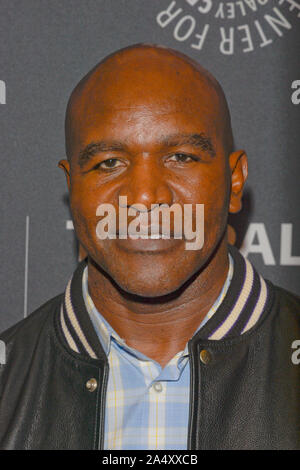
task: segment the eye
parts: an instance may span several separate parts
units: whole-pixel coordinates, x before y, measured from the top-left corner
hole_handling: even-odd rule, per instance
[[[176,153],[167,159],[170,161],[180,163],[188,163],[194,161],[196,161],[196,158],[190,155],[182,153]]]
[[[93,168],[96,169],[100,168],[105,170],[114,169],[118,167],[122,166],[122,162],[119,159],[115,158],[110,158],[99,163]]]

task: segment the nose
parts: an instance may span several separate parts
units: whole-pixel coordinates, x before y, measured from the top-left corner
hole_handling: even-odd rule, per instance
[[[168,184],[166,171],[150,158],[141,158],[138,162],[134,163],[131,170],[128,175],[126,183],[120,189],[119,195],[127,195],[127,202],[128,206],[134,206],[138,204],[142,204],[146,207],[147,211],[151,211],[151,205],[168,204],[170,207],[173,203],[173,194],[171,189]]]

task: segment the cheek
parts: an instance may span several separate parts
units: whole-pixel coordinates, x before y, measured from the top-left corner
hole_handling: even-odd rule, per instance
[[[74,225],[75,230],[78,238],[82,243],[85,239],[93,237],[93,232],[95,232],[96,222],[97,218],[96,216],[96,212],[98,204],[98,199],[95,194],[92,193],[84,187],[75,184],[72,188],[70,195],[70,206],[72,214]]]
[[[95,185],[93,179],[87,177],[83,178],[77,177],[76,176],[72,178],[72,182],[70,194],[70,204],[73,212],[82,216],[82,218],[89,219],[95,219],[96,215],[97,208],[101,199],[101,193],[99,189]]]
[[[223,183],[214,188],[215,189],[206,196],[205,211],[205,222],[206,230],[209,231],[215,227],[215,230],[218,231],[218,229],[222,230],[227,219],[228,211],[229,197],[229,193],[225,184]]]
[[[227,222],[229,199],[230,193],[225,169],[221,168],[215,169],[215,168],[203,177],[199,177],[198,181],[194,181],[190,187],[189,192],[194,194],[194,200],[204,205],[204,246],[208,249],[210,249],[222,235]]]
[[[205,212],[215,214],[219,213],[227,206],[229,199],[229,189],[226,176],[223,169],[217,169],[211,168],[210,171],[204,172],[189,179],[189,180],[182,195],[185,203],[200,203],[205,205]]]

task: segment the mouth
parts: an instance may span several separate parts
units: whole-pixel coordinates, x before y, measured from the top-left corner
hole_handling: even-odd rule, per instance
[[[128,229],[120,227],[117,233],[117,238],[121,239],[140,240],[166,240],[182,238],[181,233],[177,233],[158,224],[145,225],[140,224],[138,232],[136,228],[129,225]]]
[[[177,247],[180,242],[182,242],[182,237],[174,237],[174,232],[165,230],[159,225],[153,225],[140,226],[138,232],[129,227],[126,232],[120,229],[117,235],[117,242],[120,249],[128,252],[157,254],[171,250]]]
[[[145,234],[146,235],[140,234],[128,234],[128,239],[135,240],[141,239],[144,240],[158,240],[162,239],[167,240],[173,238],[172,236],[165,234],[159,233],[157,234],[149,234],[151,235]]]
[[[176,249],[181,241],[183,240],[179,240],[172,238],[165,239],[161,238],[151,239],[153,238],[134,238],[136,239],[130,238],[124,239],[116,239],[117,243],[120,249],[128,252],[137,253],[145,253],[158,254],[172,250]]]

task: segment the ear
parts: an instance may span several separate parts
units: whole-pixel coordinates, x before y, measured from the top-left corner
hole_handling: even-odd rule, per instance
[[[63,170],[65,174],[69,190],[70,188],[70,165],[68,160],[63,159],[59,161],[58,166],[59,168],[63,169]]]
[[[230,154],[229,161],[229,165],[232,173],[231,178],[231,192],[229,210],[230,213],[235,213],[240,211],[242,206],[242,196],[244,185],[246,181],[248,175],[248,171],[247,156],[244,150],[240,150],[234,152]]]

